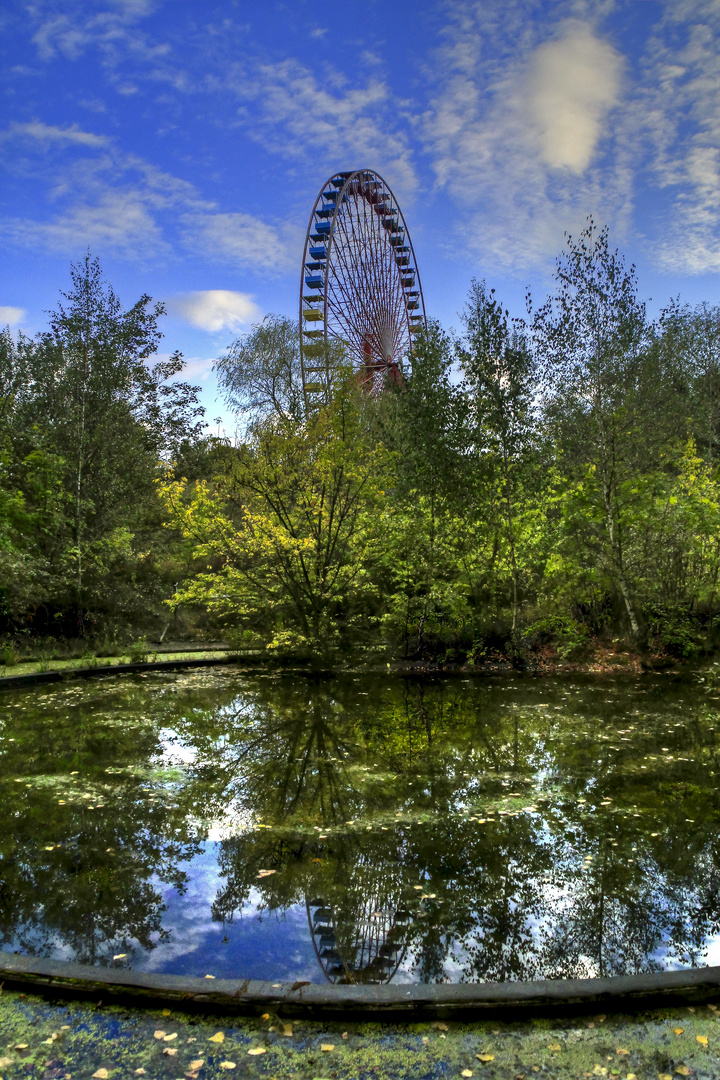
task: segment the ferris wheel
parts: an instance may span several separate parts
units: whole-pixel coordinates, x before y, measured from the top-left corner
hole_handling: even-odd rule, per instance
[[[412,346],[413,337],[425,324],[425,309],[418,270],[410,237],[402,212],[388,185],[377,173],[367,170],[337,173],[324,184],[314,204],[306,236],[300,292],[301,365],[306,409],[318,404],[325,396],[332,371],[334,342],[343,345],[346,357],[357,368],[360,384],[375,394],[389,379],[400,383],[402,361]]]

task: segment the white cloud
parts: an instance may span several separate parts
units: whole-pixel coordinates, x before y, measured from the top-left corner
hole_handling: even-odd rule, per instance
[[[97,148],[104,147],[109,144],[109,139],[105,136],[83,131],[75,124],[65,128],[50,125],[37,121],[25,123],[14,123],[4,132],[0,136],[3,138],[25,136],[46,143],[68,143]]]
[[[6,306],[0,305],[0,326],[16,326],[21,323],[26,313],[25,309],[13,306]]]
[[[578,175],[586,171],[603,132],[603,124],[611,108],[618,103],[622,60],[611,44],[596,37],[586,24],[569,24],[559,39],[542,44],[536,49],[530,59],[527,82],[528,105],[532,128],[537,137],[541,158],[553,168],[566,167]]]
[[[196,327],[214,333],[224,330],[236,331],[260,316],[260,310],[249,294],[227,290],[207,290],[191,292],[171,299],[168,303],[169,311]]]
[[[632,176],[623,146],[624,123],[621,109],[610,112],[620,100],[623,59],[591,24],[577,19],[573,2],[558,4],[554,28],[533,17],[537,6],[523,0],[508,13],[498,3],[462,4],[455,8],[439,58],[439,88],[419,126],[439,183],[462,209],[462,220],[452,240],[462,256],[481,260],[484,269],[503,266],[527,271],[534,265],[543,264],[562,247],[564,231],[576,231],[590,212],[622,231],[632,208]]]
[[[214,258],[218,258],[238,266],[249,266],[266,272],[283,273],[299,263],[302,246],[302,235],[298,226],[287,224],[275,227],[247,213],[236,212],[232,213],[202,213],[183,216],[186,242],[191,246]]]

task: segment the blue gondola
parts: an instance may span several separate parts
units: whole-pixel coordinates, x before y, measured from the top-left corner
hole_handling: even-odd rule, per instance
[[[323,278],[319,275],[313,275],[305,277],[305,283],[308,288],[313,289],[321,289],[323,286]]]
[[[317,260],[321,260],[327,258],[327,252],[325,246],[313,246],[315,247],[310,247],[309,252],[312,258]]]

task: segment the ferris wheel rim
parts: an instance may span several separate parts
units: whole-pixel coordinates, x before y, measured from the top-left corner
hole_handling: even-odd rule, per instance
[[[391,188],[380,174],[369,168],[334,172],[321,187],[313,205],[306,232],[300,286],[299,319],[301,369],[306,409],[310,406],[309,396],[324,388],[308,376],[324,375],[325,387],[329,386],[330,375],[329,352],[332,339],[343,341],[352,353],[354,346],[330,326],[331,314],[336,317],[340,307],[331,308],[328,295],[334,251],[338,248],[339,222],[351,220],[351,214],[345,212],[351,192],[375,209],[377,218],[385,228],[383,236],[390,248],[382,246],[383,255],[392,255],[392,275],[396,298],[402,298],[403,327],[396,321],[389,324],[388,331],[399,337],[405,331],[406,344],[397,356],[384,357],[367,365],[366,370],[387,373],[393,367],[399,371],[401,359],[411,351],[413,335],[427,324],[421,280],[414,247],[404,214]],[[306,362],[314,356],[324,357],[325,363],[313,364]],[[364,362],[355,355],[353,364],[361,369]],[[399,243],[388,239],[390,228]],[[322,326],[308,328],[307,319]],[[318,289],[319,295],[308,295],[309,289]]]

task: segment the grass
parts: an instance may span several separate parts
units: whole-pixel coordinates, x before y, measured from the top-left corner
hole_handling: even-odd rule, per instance
[[[54,671],[71,671],[90,667],[113,666],[140,662],[129,652],[115,657],[98,657],[94,655],[87,655],[79,658],[61,659],[38,659],[30,661],[20,661],[4,668],[0,667],[0,685],[5,677]],[[159,654],[156,659],[165,661],[215,659],[228,658],[233,655],[233,650],[183,651]],[[152,656],[147,656],[146,659],[150,660]]]

